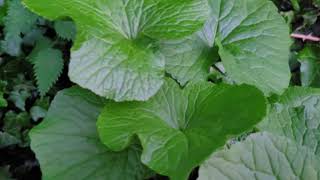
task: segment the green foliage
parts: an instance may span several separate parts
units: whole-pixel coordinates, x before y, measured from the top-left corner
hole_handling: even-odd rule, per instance
[[[313,0],[313,4],[318,7],[320,7],[320,0]]]
[[[24,7],[22,5],[19,0],[8,0],[8,11],[6,16],[4,19],[4,23],[5,27],[4,31],[5,33],[5,37],[1,44],[2,51],[3,51],[13,56],[19,56],[21,53],[21,49],[22,39],[21,35],[29,33],[35,26],[38,19],[38,16],[35,15],[29,11]]]
[[[301,51],[300,51],[298,55],[298,59],[301,64],[300,70],[301,74],[301,82],[302,86],[305,86],[320,87],[320,80],[319,82],[320,74],[320,65],[319,67],[320,61],[320,55],[319,50],[320,50],[319,46],[315,45],[308,45]]]
[[[10,136],[9,143],[12,144],[18,144],[21,146],[27,146],[29,145],[29,141],[28,132],[27,128],[31,126],[30,121],[30,117],[28,113],[27,112],[23,112],[18,114],[14,112],[10,111],[6,113],[4,120],[4,126],[3,128],[4,134],[1,135]],[[7,145],[8,145],[8,142],[4,143],[6,144],[2,144],[2,146]]]
[[[44,98],[38,99],[31,108],[30,111],[30,115],[33,121],[36,122],[37,122],[42,119],[46,117],[47,111],[49,108],[50,99],[47,97]]]
[[[0,81],[0,108],[6,107],[8,104],[7,100],[4,98],[4,94],[5,88],[7,84],[6,82],[2,81]]]
[[[54,22],[54,28],[55,30],[59,36],[60,37],[67,40],[75,40],[76,30],[75,24],[71,21],[67,21],[59,20]]]
[[[289,89],[281,96],[272,102],[269,114],[259,125],[258,127],[262,130],[266,131],[283,136],[285,136],[295,141],[298,145],[302,145],[307,147],[313,152],[318,155],[320,155],[319,146],[320,139],[319,137],[320,131],[318,128],[320,124],[320,89],[305,88],[299,87],[295,87]]]
[[[40,37],[36,42],[36,44],[33,50],[28,57],[29,61],[33,64],[34,73],[37,83],[38,89],[41,95],[42,96],[43,96],[49,91],[53,84],[57,81],[61,74],[63,69],[64,65],[63,55],[61,51],[53,48],[54,43],[49,39],[48,38]]]
[[[157,176],[152,178],[156,173],[167,176],[173,180],[186,180],[200,165],[199,180],[210,179],[319,179],[320,154],[319,150],[320,100],[319,82],[319,42],[305,42],[309,39],[316,41],[319,34],[319,2],[315,0],[210,0],[110,0],[0,0],[1,49],[0,68],[0,143],[1,153],[9,150],[13,158],[5,157],[4,168],[0,168],[0,177],[11,178],[8,169],[17,178],[29,178],[29,175],[20,175],[21,171],[35,171],[27,166],[40,166],[42,179],[100,179],[121,180],[164,179]],[[291,31],[305,38],[290,41]],[[15,154],[17,149],[30,152],[22,156]],[[289,87],[291,77],[291,85],[304,87]]]
[[[280,94],[288,87],[290,76],[288,61],[290,40],[289,37],[289,29],[277,11],[275,7],[270,1],[262,0],[234,0],[228,1],[216,0],[211,3],[214,9],[213,14],[213,22],[217,19],[222,19],[212,26],[212,22],[207,25],[211,30],[205,29],[204,33],[216,32],[216,42],[219,47],[219,53],[227,73],[234,80],[238,83],[245,83],[253,85],[257,87],[267,94],[272,93],[276,93]],[[229,11],[230,6],[236,7]]]
[[[35,74],[37,81],[38,88],[42,96],[46,94],[55,81],[56,82],[62,71],[64,63],[63,62],[62,53],[58,50],[50,48],[42,50],[33,58]]]
[[[77,29],[78,33],[71,57],[71,62],[69,68],[69,75],[72,81],[76,82],[81,86],[90,89],[99,95],[119,101],[130,100],[147,100],[157,92],[163,83],[165,61],[162,55],[158,53],[155,47],[155,40],[169,39],[175,39],[187,36],[200,29],[206,19],[208,10],[206,0],[170,1],[172,0],[152,1],[133,0],[125,1],[83,1],[83,3],[71,2],[64,0],[56,1],[53,5],[50,1],[44,0],[24,0],[25,5],[35,12],[49,19],[53,20],[62,17],[68,16],[72,18],[78,26]],[[93,8],[87,10],[88,6]]]
[[[233,145],[230,150],[221,151],[216,153],[206,162],[200,167],[199,176],[198,180],[209,180],[213,179],[226,180],[252,180],[261,179],[274,180],[279,179],[283,180],[288,179],[297,179],[314,180],[319,179],[320,163],[320,159],[307,149],[298,145],[284,137],[274,135],[267,133],[258,134],[254,134],[247,138],[244,142]]]
[[[96,130],[96,120],[104,104],[104,99],[96,96],[88,91],[75,87],[58,93],[52,103],[47,116],[43,123],[33,129],[30,134],[32,140],[31,147],[35,152],[42,168],[43,178],[48,180],[61,179],[80,179],[84,177],[91,180],[101,179],[116,180],[122,179],[133,180],[140,180],[151,172],[140,163],[139,158],[141,150],[138,145],[133,145],[128,149],[120,153],[111,152],[99,141],[98,134]]]
[[[4,92],[0,92],[0,107],[6,107],[7,106],[7,102],[5,98],[4,100],[3,93]]]
[[[19,144],[20,142],[21,141],[14,136],[6,132],[1,132],[0,130],[0,148],[4,148],[9,146]]]
[[[38,89],[42,96],[46,94],[52,86],[57,80],[62,71],[64,63],[63,62],[62,54],[59,49],[52,48],[55,44],[49,39],[42,36],[46,32],[39,25],[43,25],[42,19],[38,16],[34,14],[29,11],[21,4],[20,0],[8,0],[6,4],[8,5],[7,14],[4,19],[5,30],[4,28],[5,36],[2,42],[2,50],[12,56],[20,56],[23,54],[22,49],[22,45],[32,45],[36,44],[34,49],[29,56],[29,60],[30,60],[34,67],[34,72],[37,82]],[[65,23],[60,23],[65,29],[71,31],[69,32],[63,33],[60,26],[59,34],[63,34],[68,39],[68,33],[70,37],[72,32],[74,34],[76,33],[71,30],[73,25],[68,25]],[[27,97],[29,94],[23,94],[21,96]]]
[[[116,103],[107,103],[105,108],[99,118],[98,124],[98,130],[102,141],[110,148],[117,151],[122,150],[130,144],[130,141],[134,135],[138,135],[143,147],[142,162],[152,169],[159,173],[170,176],[173,180],[186,179],[192,169],[198,165],[215,150],[224,145],[229,135],[236,135],[251,128],[265,116],[266,107],[265,100],[262,93],[256,89],[252,87],[244,85],[240,86],[220,85],[216,86],[209,83],[203,83],[188,85],[183,91],[172,79],[167,81],[157,95],[146,102]],[[255,107],[255,111],[250,110]],[[228,113],[223,112],[227,109]]]
[[[11,90],[9,95],[8,100],[14,103],[16,107],[23,111],[27,110],[25,108],[26,99],[27,100],[31,95],[33,90],[35,90],[35,88],[32,83],[31,81],[26,80],[24,76],[21,74],[19,74],[18,77],[13,80],[14,81],[13,85],[14,84]]]
[[[227,74],[234,81],[238,83],[245,83],[254,85],[266,93],[282,93],[289,83],[290,75],[288,63],[289,45],[290,44],[288,28],[272,3],[264,0],[234,0],[230,1],[210,0],[211,11],[211,15],[203,29],[195,35],[183,41],[169,42],[162,45],[162,52],[167,58],[167,71],[183,85],[189,80],[200,79],[207,80],[210,67],[214,62],[215,52],[216,46],[219,46],[219,54]],[[230,10],[230,6],[236,7]],[[273,43],[273,47],[268,45]]]
[[[210,66],[219,59],[217,48],[213,48],[200,38],[199,32],[195,34],[181,40],[164,41],[160,43],[160,49],[161,53],[165,56],[166,62],[166,71],[182,85],[186,85],[190,80],[195,82],[200,81],[205,81],[208,79]]]

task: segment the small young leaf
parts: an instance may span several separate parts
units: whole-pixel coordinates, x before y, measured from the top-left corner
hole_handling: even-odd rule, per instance
[[[314,5],[317,7],[320,7],[320,0],[312,0]]]
[[[54,26],[56,33],[62,38],[68,40],[74,40],[76,35],[76,28],[75,24],[71,21],[67,21],[60,20],[56,21],[55,20]]]
[[[47,29],[44,27],[41,28],[36,28],[31,30],[31,31],[24,35],[23,40],[23,44],[29,46],[35,46],[36,42],[45,37],[43,36],[45,33]]]
[[[97,125],[102,142],[108,147],[117,151],[125,149],[130,143],[132,139],[136,134],[139,138],[143,147],[143,152],[141,158],[142,162],[152,169],[161,174],[170,176],[171,180],[183,180],[187,178],[192,169],[198,165],[214,151],[218,148],[224,145],[229,135],[235,135],[250,129],[263,118],[266,112],[266,103],[262,92],[250,86],[244,85],[240,86],[222,85],[214,85],[210,83],[204,82],[196,84],[190,84],[183,90],[172,80],[167,80],[165,84],[158,93],[158,94],[146,102],[141,102],[107,103],[99,118]]]
[[[27,58],[30,62],[31,63],[34,65],[35,63],[36,57],[38,54],[40,52],[44,50],[52,48],[53,44],[53,42],[48,38],[41,36],[43,37],[41,37],[36,41],[35,46]]]
[[[50,89],[53,84],[57,81],[59,77],[62,72],[64,65],[63,59],[61,51],[55,49],[49,48],[47,49],[41,50],[41,51],[37,53],[32,61],[34,64],[34,70],[37,81],[38,89],[40,92],[41,96],[44,96]]]
[[[306,148],[298,145],[287,138],[266,133],[257,133],[250,136],[243,142],[231,146],[231,149],[217,152],[213,154],[211,158],[200,167],[198,180],[210,180],[214,179],[223,180],[277,180],[275,179],[288,180],[298,179],[305,180],[315,180],[319,179],[320,167],[320,158],[312,153]]]
[[[96,96],[92,93],[86,90],[75,87],[59,92],[52,103],[47,116],[40,125],[31,130],[30,134],[31,140],[31,148],[36,154],[41,166],[43,178],[47,180],[66,179],[64,180],[75,179],[80,179],[95,180],[99,179],[114,180],[140,180],[145,178],[145,174],[149,172],[140,162],[139,158],[141,151],[139,147],[135,145],[121,152],[116,153],[109,150],[100,142],[96,128],[96,120],[104,103],[104,99]]]

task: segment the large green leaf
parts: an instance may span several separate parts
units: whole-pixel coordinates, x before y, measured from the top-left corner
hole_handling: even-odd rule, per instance
[[[292,87],[286,91],[283,95],[273,100],[271,106],[270,111],[267,116],[258,126],[262,130],[285,136],[295,141],[297,144],[302,145],[309,147],[312,151],[318,155],[320,155],[320,132],[319,128],[320,124],[320,90],[318,89],[307,88],[297,87]]]
[[[215,179],[220,180],[299,180],[297,179],[305,180],[316,180],[320,178],[320,159],[307,149],[292,142],[287,138],[266,133],[258,133],[250,136],[243,142],[234,145],[228,150],[218,152],[212,155],[212,157],[200,167],[199,176],[198,180],[211,180]]]
[[[222,85],[215,85],[206,82],[195,84],[189,84],[183,91],[174,80],[167,80],[165,84],[158,93],[158,94],[146,102],[141,102],[107,103],[98,120],[98,131],[104,144],[113,150],[118,151],[122,150],[130,144],[131,140],[134,135],[138,135],[143,147],[143,152],[141,158],[142,162],[152,169],[161,174],[170,176],[174,180],[179,180],[186,179],[191,170],[198,165],[217,148],[223,146],[228,136],[238,134],[249,129],[264,117],[266,109],[265,99],[262,92],[253,87],[245,85],[240,86]]]
[[[289,32],[289,28],[281,16],[272,2],[268,0],[230,0],[226,1],[220,0],[212,0],[212,6],[220,7],[220,12],[214,11],[214,17],[220,20],[216,30],[216,43],[218,40],[219,51],[222,61],[229,76],[238,83],[246,83],[254,85],[266,93],[281,93],[288,87],[290,79],[290,72],[288,62],[290,42]]]
[[[218,60],[219,58],[217,49],[212,48],[208,46],[208,44],[201,39],[197,33],[192,36],[179,40],[164,41],[160,43],[160,49],[162,54],[165,55],[166,63],[166,71],[182,85],[184,85],[190,81],[205,81],[208,79],[210,66],[214,63],[214,60]]]
[[[210,65],[215,59],[211,56],[206,54],[206,52],[211,52],[218,46],[220,56],[227,74],[236,82],[240,84],[243,83],[254,85],[267,94],[273,93],[277,93],[281,94],[289,85],[290,75],[288,60],[289,60],[289,48],[290,44],[289,29],[285,22],[272,2],[268,0],[209,0],[211,11],[211,16],[202,30],[189,38],[189,42],[179,41],[167,48],[165,43],[162,49],[166,58],[166,62],[169,67],[168,72],[182,84],[186,81],[194,80],[194,74],[208,74]],[[200,69],[198,65],[204,62],[209,62],[204,64]],[[169,48],[179,49],[175,52]],[[208,77],[202,76],[203,80]],[[194,63],[191,67],[190,62]]]
[[[160,88],[163,83],[164,71],[164,59],[157,51],[150,39],[176,39],[190,35],[201,28],[207,17],[208,13],[208,6],[206,0],[126,0],[119,1],[111,0],[58,0],[54,1],[50,0],[23,0],[26,6],[35,12],[51,20],[67,16],[73,19],[77,26],[77,36],[71,57],[69,75],[72,80],[80,85],[93,91],[97,94],[119,101],[130,100],[146,100],[155,94]]]
[[[141,150],[138,146],[134,145],[124,151],[117,153],[109,151],[100,141],[96,129],[96,120],[103,105],[103,100],[97,97],[90,92],[79,88],[72,88],[58,93],[51,105],[47,116],[41,124],[33,129],[30,134],[31,140],[31,147],[40,163],[44,180],[51,180],[60,179],[67,180],[71,179],[112,180],[142,180],[147,170],[141,163],[139,159]]]

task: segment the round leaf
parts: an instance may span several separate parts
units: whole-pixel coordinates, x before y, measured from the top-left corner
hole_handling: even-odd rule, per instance
[[[289,28],[281,16],[273,3],[269,0],[209,0],[211,11],[211,16],[207,21],[203,29],[192,36],[183,41],[163,43],[161,49],[166,58],[167,72],[169,73],[183,85],[189,81],[206,80],[210,67],[216,59],[213,53],[217,46],[219,48],[219,54],[227,74],[232,80],[239,84],[245,83],[256,86],[266,94],[276,93],[280,94],[288,87],[290,79],[289,61],[289,51],[290,43]],[[200,75],[194,79],[195,74]]]
[[[71,88],[58,93],[53,101],[46,118],[40,125],[31,130],[30,136],[31,138],[31,147],[39,161],[41,167],[43,178],[47,180],[64,179],[117,180],[121,179],[130,180],[139,180],[143,179],[148,171],[140,162],[139,158],[141,153],[140,148],[135,145],[131,146],[127,149],[121,152],[116,153],[109,150],[100,142],[96,129],[96,120],[104,103],[102,99],[85,90],[78,88]]]
[[[107,103],[99,118],[97,125],[101,139],[106,146],[113,150],[119,151],[124,149],[130,144],[131,140],[134,135],[138,136],[143,147],[143,152],[141,158],[142,162],[152,169],[161,174],[170,176],[171,179],[176,180],[186,179],[193,168],[197,166],[215,150],[223,145],[229,135],[236,135],[251,128],[264,117],[266,109],[265,99],[262,92],[253,87],[245,85],[240,86],[220,85],[215,85],[205,82],[197,84],[190,84],[183,90],[172,80],[167,80],[165,84],[158,93],[158,94],[146,102]]]
[[[97,94],[117,101],[140,100],[147,100],[157,92],[163,83],[164,71],[164,60],[153,47],[153,43],[150,44],[146,39],[150,38],[155,39],[175,39],[184,37],[192,34],[202,27],[208,15],[208,6],[206,0],[126,0],[122,1],[116,0],[84,0],[80,1],[72,0],[57,0],[53,2],[52,0],[23,0],[24,4],[32,11],[49,19],[54,20],[60,17],[71,17],[77,26],[77,36],[71,57],[69,76],[71,80],[83,87],[91,90]]]

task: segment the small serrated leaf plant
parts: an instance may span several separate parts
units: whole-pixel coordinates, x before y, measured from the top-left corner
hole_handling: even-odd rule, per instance
[[[290,75],[288,60],[290,43],[289,28],[272,1],[266,0],[72,0],[22,0],[24,10],[34,18],[31,24],[37,26],[47,20],[54,21],[53,26],[59,37],[73,42],[68,69],[68,75],[71,81],[78,85],[59,92],[55,97],[43,122],[30,131],[31,147],[39,161],[44,180],[59,179],[67,180],[74,179],[141,180],[151,177],[156,173],[167,176],[173,180],[186,180],[192,171],[199,166],[206,171],[201,165],[212,153],[223,147],[229,138],[251,130],[267,115],[267,96],[283,93],[289,85]],[[44,96],[61,74],[66,56],[57,48],[58,44],[41,33],[34,41],[35,46],[28,57],[33,66],[40,95]],[[27,34],[26,26],[15,31],[16,43],[20,43],[23,34]],[[21,50],[17,48],[6,52],[17,56]],[[17,0],[12,0],[9,4],[9,11],[12,6],[21,3]],[[212,82],[207,79],[217,79],[222,75],[224,80]]]
[[[3,18],[4,27],[4,39],[1,43],[1,53],[20,58],[25,57],[32,64],[37,86],[41,96],[44,96],[58,79],[63,71],[64,65],[64,55],[59,46],[64,45],[62,40],[71,41],[74,39],[75,33],[75,27],[72,21],[68,20],[63,20],[57,21],[53,24],[36,15],[23,6],[20,0],[6,0],[3,6],[5,9],[6,13]],[[55,29],[57,36],[49,38],[46,34],[50,26]],[[26,54],[22,49],[26,47],[32,47],[33,49],[31,52]],[[64,30],[61,30],[63,26]]]

